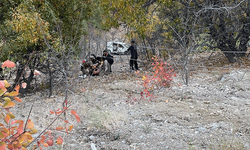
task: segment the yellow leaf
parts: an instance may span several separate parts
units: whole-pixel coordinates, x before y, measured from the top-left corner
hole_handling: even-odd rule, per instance
[[[9,93],[7,93],[3,96],[17,96],[19,93],[17,91],[13,91]]]
[[[3,108],[7,108],[15,106],[15,103],[11,101],[7,102],[6,102],[3,107]]]
[[[31,129],[30,134],[36,134],[37,132],[37,130],[35,129]]]
[[[5,88],[1,88],[0,91],[0,96],[1,96],[8,90]]]
[[[4,97],[3,99],[7,102],[10,102],[12,100],[8,97]]]
[[[143,76],[142,79],[144,82],[146,80],[146,76]]]
[[[10,87],[10,85],[7,80],[4,80],[5,86],[6,88]]]

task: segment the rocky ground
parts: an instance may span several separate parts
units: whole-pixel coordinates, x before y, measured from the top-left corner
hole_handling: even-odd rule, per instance
[[[107,76],[101,77],[91,77],[84,79],[79,78],[74,80],[73,84],[75,88],[70,91],[68,100],[72,104],[71,108],[76,110],[81,119],[80,123],[76,122],[73,117],[68,116],[68,120],[74,124],[74,130],[68,135],[65,133],[56,133],[64,137],[64,144],[54,149],[79,150],[138,150],[199,149],[250,149],[250,124],[249,120],[250,108],[250,75],[249,68],[239,68],[229,67],[225,73],[219,70],[206,72],[197,70],[191,77],[189,86],[185,86],[180,75],[174,79],[173,86],[169,89],[162,89],[154,91],[155,99],[151,102],[146,100],[140,99],[140,93],[143,89],[140,84],[141,78],[137,75],[128,71],[128,56],[116,57],[116,63],[113,67],[113,73]],[[61,107],[65,94],[55,95],[49,98],[41,97],[38,92],[35,96],[28,96],[23,99],[23,103],[18,104],[19,110],[15,113],[24,120],[27,116],[32,104],[34,105],[31,116],[36,126],[35,127],[41,131],[53,120],[54,116],[50,114],[48,110],[55,110]],[[59,121],[49,129],[54,129],[56,125],[60,126],[62,121]]]

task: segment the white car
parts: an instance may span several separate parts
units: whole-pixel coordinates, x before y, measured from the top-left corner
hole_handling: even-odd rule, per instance
[[[121,42],[117,42],[111,41],[112,42],[108,42],[107,45],[107,49],[108,53],[117,54],[128,54],[130,53],[126,50],[129,48],[129,45],[125,43]]]

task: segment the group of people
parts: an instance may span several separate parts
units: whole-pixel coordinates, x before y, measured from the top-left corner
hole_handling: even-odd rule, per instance
[[[104,50],[103,52],[103,56],[101,57],[97,57],[93,54],[91,54],[90,58],[88,61],[84,60],[82,61],[81,70],[83,73],[83,75],[88,75],[97,76],[101,74],[108,74],[112,72],[111,67],[114,62],[113,56],[109,54],[107,50]],[[131,45],[128,49],[131,53],[130,65],[130,69],[133,70],[138,70],[138,65],[137,61],[138,57],[137,49],[135,45],[135,41],[131,40]]]
[[[108,74],[112,72],[111,67],[112,64],[114,63],[113,56],[111,56],[105,49],[103,52],[103,56],[101,57],[97,57],[93,54],[91,54],[90,59],[86,61],[87,60],[84,60],[82,61],[81,70],[82,71],[84,75],[89,75],[96,76],[102,74],[100,73]]]

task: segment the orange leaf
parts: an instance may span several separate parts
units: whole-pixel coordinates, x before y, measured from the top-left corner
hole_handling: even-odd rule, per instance
[[[14,99],[18,102],[22,102],[22,100],[18,97],[14,97]]]
[[[5,87],[5,85],[4,81],[0,81],[0,89]]]
[[[71,109],[71,114],[74,115],[76,114],[76,111],[72,110]]]
[[[21,120],[20,120],[18,129],[17,130],[18,135],[19,134],[23,133],[23,125],[24,127],[23,123],[25,123]]]
[[[8,113],[5,118],[6,123],[9,124],[9,122],[11,119],[11,118]]]
[[[18,84],[15,88],[16,91],[19,92],[20,86]]]
[[[22,147],[22,150],[26,150],[26,148],[24,147]]]
[[[63,127],[56,127],[56,130],[63,130]]]
[[[27,85],[26,83],[22,83],[22,88],[24,88],[25,89]]]
[[[63,143],[63,139],[60,135],[57,140],[57,144],[60,145]]]
[[[43,143],[44,148],[45,147],[46,147],[50,146],[46,143]]]
[[[73,125],[69,126],[69,130],[70,132],[73,128]]]
[[[16,121],[12,121],[11,124],[12,125],[19,122],[21,120],[14,120]]]
[[[51,114],[54,114],[56,112],[49,110]]]
[[[68,120],[64,120],[65,123],[69,123],[69,121]]]
[[[15,63],[11,61],[8,60],[6,61],[2,64],[2,68],[6,67],[11,68],[15,67]]]
[[[41,136],[41,140],[39,142],[43,144],[46,138],[46,136],[42,135]]]
[[[27,123],[27,127],[28,129],[32,129],[34,126],[34,124],[31,120],[30,118]]]
[[[76,111],[72,110],[71,113],[73,115],[76,117],[77,122],[80,122],[80,118],[77,114]]]
[[[11,101],[7,102],[6,101],[3,107],[4,108],[14,107],[15,105],[15,103]]]

